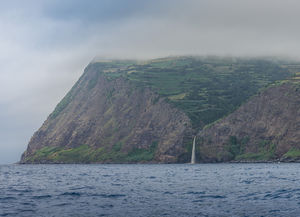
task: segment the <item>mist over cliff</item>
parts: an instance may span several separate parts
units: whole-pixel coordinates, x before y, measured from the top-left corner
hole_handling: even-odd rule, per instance
[[[190,161],[192,139],[200,131],[206,133],[208,129],[214,129],[211,125],[216,121],[225,117],[235,111],[257,93],[275,82],[281,82],[294,76],[299,67],[296,63],[269,58],[237,58],[183,56],[155,59],[146,61],[126,60],[95,60],[88,65],[83,74],[73,87],[52,112],[39,130],[34,134],[29,143],[27,149],[22,156],[21,163],[131,163],[136,162],[177,163]],[[197,141],[197,159],[205,161],[226,161],[234,159],[224,147],[216,142],[210,143],[203,143],[209,135]],[[210,157],[211,152],[218,154],[218,158]],[[245,151],[254,151],[255,144]],[[230,132],[224,139],[232,138]]]

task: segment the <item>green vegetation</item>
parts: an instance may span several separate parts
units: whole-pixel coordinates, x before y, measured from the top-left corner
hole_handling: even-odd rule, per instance
[[[151,161],[154,157],[154,156],[157,146],[158,143],[157,142],[153,142],[150,147],[149,149],[142,149],[134,148],[128,155],[125,159],[129,162],[136,162]]]
[[[122,143],[120,142],[117,143],[113,145],[112,150],[116,152],[120,151],[122,147]]]
[[[239,161],[243,160],[252,161],[262,161],[271,160],[275,158],[276,157],[275,155],[276,145],[272,143],[270,143],[266,140],[262,140],[259,144],[259,148],[258,152],[252,153],[254,152],[247,152],[246,154],[244,149],[243,151],[244,145],[250,140],[246,139],[243,143],[243,139],[241,143],[239,143],[235,136],[235,139],[231,139],[232,143],[230,147],[233,151],[230,153],[233,155],[233,159]],[[239,147],[240,149],[237,148]]]
[[[290,158],[294,159],[296,158],[300,158],[300,149],[299,149],[292,147],[288,152],[283,155],[284,158]]]
[[[226,147],[228,152],[230,153],[232,159],[235,159],[236,157],[237,156],[243,153],[244,153],[245,149],[245,145],[249,142],[249,137],[245,137],[240,140],[235,136],[230,136],[229,139],[227,147]]]
[[[272,158],[272,155],[270,153],[264,152],[261,152],[257,153],[247,153],[236,156],[235,160],[239,160],[238,161],[242,160],[257,161],[261,161],[268,160]]]
[[[79,84],[83,78],[84,76],[82,75],[72,88],[67,94],[58,104],[55,108],[53,112],[49,115],[49,118],[52,119],[56,118],[69,104],[73,99],[73,98],[77,93],[79,90]]]
[[[85,163],[89,162],[94,161],[96,160],[98,155],[103,151],[103,148],[95,149],[90,148],[88,145],[81,145],[81,146],[73,148],[51,147],[45,147],[39,150],[37,150],[33,157],[27,160],[34,162],[41,162],[45,161],[49,162],[58,163],[62,162],[67,163]]]
[[[122,163],[125,162],[146,162],[151,161],[154,157],[155,152],[157,147],[157,142],[153,142],[149,149],[139,148],[133,148],[129,153],[121,152],[122,143],[118,143],[113,146],[111,150],[105,147],[97,148],[92,148],[87,145],[83,145],[76,147],[72,148],[54,147],[45,147],[41,149],[36,151],[34,155],[25,161],[29,162],[44,162],[61,163],[59,162],[68,163],[85,163],[108,162],[110,161]]]
[[[121,76],[130,81],[138,88],[149,87],[155,91],[161,96],[166,97],[170,103],[184,111],[190,118],[195,129],[199,129],[223,117],[232,112],[244,102],[259,91],[258,90],[265,87],[273,82],[285,79],[292,75],[289,66],[272,60],[262,59],[225,58],[209,57],[176,57],[172,58],[163,58],[141,63],[132,61],[120,61],[98,62],[89,65],[109,79],[114,79]]]
[[[72,96],[70,92],[60,101],[60,102],[56,107],[54,111],[50,114],[50,118],[53,119],[58,116],[58,113],[59,115],[61,111],[62,112],[72,100],[73,97]]]
[[[53,157],[54,160],[61,161],[66,163],[83,162],[89,162],[90,158],[94,157],[93,156],[90,149],[87,145],[83,145],[75,148],[65,149],[64,149],[57,152],[55,154]]]
[[[95,78],[88,81],[88,87],[87,85],[88,90],[89,90],[93,89],[96,85],[98,81],[99,75],[101,74],[97,73],[96,74]]]
[[[36,151],[34,157],[30,158],[32,159],[27,159],[34,162],[35,161],[39,161],[43,159],[47,159],[54,153],[60,150],[60,148],[56,147],[45,147]]]

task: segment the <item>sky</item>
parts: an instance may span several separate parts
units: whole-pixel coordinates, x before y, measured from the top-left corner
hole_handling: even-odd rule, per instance
[[[22,0],[0,0],[0,164],[16,163],[24,151],[32,135],[42,124],[58,103],[77,80],[89,62],[95,58],[125,58],[145,59],[175,55],[220,55],[243,56],[277,56],[300,58],[300,31],[298,23],[300,19],[300,2],[295,0],[156,0]]]

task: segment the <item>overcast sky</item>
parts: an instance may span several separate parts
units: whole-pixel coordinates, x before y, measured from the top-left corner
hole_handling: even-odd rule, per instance
[[[31,136],[41,125],[55,106],[71,87],[82,73],[84,68],[95,56],[113,58],[150,58],[184,54],[203,55],[209,54],[220,55],[249,55],[253,56],[274,55],[300,58],[300,31],[299,27],[300,13],[300,2],[296,0],[146,0],[53,0],[46,1],[40,0],[0,0],[0,164],[17,162],[25,149]]]

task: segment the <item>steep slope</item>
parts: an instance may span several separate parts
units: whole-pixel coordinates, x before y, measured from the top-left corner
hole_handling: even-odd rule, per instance
[[[129,61],[109,60],[90,63],[82,76],[70,91],[56,107],[42,126],[32,137],[21,159],[21,163],[111,163],[140,162],[159,162],[163,163],[188,162],[190,158],[192,139],[196,132],[204,126],[231,113],[252,96],[260,89],[273,82],[287,78],[297,69],[298,65],[291,65],[278,61],[259,59],[248,59],[205,57],[174,57],[143,61]],[[210,159],[209,152],[206,157]]]
[[[170,103],[181,110],[186,113],[191,120],[194,128],[199,129],[208,124],[231,113],[260,89],[275,81],[284,79],[291,75],[291,66],[286,65],[281,62],[272,60],[255,58],[250,59],[240,58],[202,57],[172,57],[170,58],[164,58],[143,62],[118,61],[96,62],[89,66],[100,72],[105,68],[105,75],[111,79],[121,76],[128,79],[136,86],[143,88],[149,87],[161,96],[167,98]]]
[[[200,139],[199,146],[199,157],[202,162],[220,162],[233,160],[240,161],[275,161],[273,160],[290,161],[300,159],[300,87],[298,82],[287,81],[285,83],[272,86],[256,96],[233,113],[211,126],[206,128],[198,135]]]
[[[98,72],[90,68],[84,74],[68,94],[56,108],[54,112],[50,115],[41,128],[34,134],[29,143],[27,151],[22,156],[21,163],[54,163],[101,162],[135,162],[140,161],[175,162],[187,151],[183,145],[184,137],[189,135],[191,131],[191,126],[189,118],[182,112],[177,109],[173,108],[149,89],[136,89],[132,86],[122,77],[112,80],[108,80],[105,76],[97,75]]]

